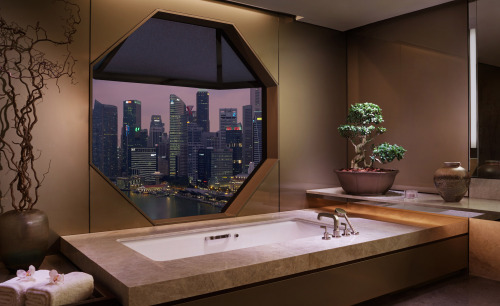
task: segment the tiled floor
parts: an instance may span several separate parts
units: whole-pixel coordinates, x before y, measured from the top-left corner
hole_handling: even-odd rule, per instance
[[[382,305],[437,305],[441,306],[454,305],[500,305],[500,282],[473,276],[469,276],[465,274],[450,277],[430,284],[381,297],[357,305],[359,306]]]

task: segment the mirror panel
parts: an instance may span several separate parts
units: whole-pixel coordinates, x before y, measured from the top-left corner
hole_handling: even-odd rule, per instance
[[[500,179],[500,144],[495,137],[500,134],[500,123],[498,119],[500,112],[500,42],[497,38],[500,25],[499,15],[500,11],[500,2],[496,0],[477,0],[469,3],[469,16],[471,33],[471,47],[473,47],[474,31],[476,35],[476,46],[477,54],[476,58],[477,78],[477,125],[474,122],[475,113],[474,104],[474,93],[475,77],[471,74],[471,172],[475,177],[487,179]],[[477,126],[477,147],[473,141],[475,135],[474,126]],[[473,60],[473,49],[470,56]],[[471,73],[475,68],[471,66]]]

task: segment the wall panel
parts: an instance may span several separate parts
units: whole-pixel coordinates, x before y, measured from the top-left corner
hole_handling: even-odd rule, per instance
[[[346,94],[346,71],[345,38],[344,33],[282,18],[280,22],[280,54],[279,118],[280,191],[280,202],[281,210],[303,209],[308,207],[305,191],[309,189],[329,187],[339,185],[333,169],[345,167],[346,151],[346,141],[337,134],[337,127],[344,121]]]
[[[88,191],[89,176],[88,171],[88,113],[89,109],[88,96],[88,55],[90,6],[88,1],[72,1],[79,5],[81,21],[77,28],[73,43],[69,47],[73,57],[77,60],[75,68],[74,85],[69,78],[61,78],[58,85],[53,81],[49,81],[43,92],[44,96],[43,101],[37,104],[38,122],[33,131],[33,144],[35,148],[34,153],[40,156],[36,163],[36,168],[40,176],[48,170],[46,177],[40,189],[40,198],[35,207],[47,213],[53,241],[59,235],[66,235],[87,232],[89,224],[88,202],[89,198]],[[34,26],[39,22],[42,27],[46,29],[49,36],[60,35],[63,18],[67,15],[61,2],[29,0],[19,1],[2,1],[0,13],[8,22],[15,22],[22,26],[30,25]],[[43,50],[47,57],[61,61],[64,49],[49,47],[45,45]],[[4,170],[0,174],[0,187],[5,193],[12,173]],[[0,203],[6,211],[11,209],[10,202],[5,197]]]
[[[348,105],[360,102],[372,102],[381,106],[385,121],[382,126],[388,129],[387,133],[378,137],[376,143],[388,142],[402,145],[408,150],[404,160],[384,166],[401,170],[395,181],[396,188],[405,188],[409,186],[425,191],[434,191],[433,174],[445,161],[460,161],[464,167],[468,168],[468,112],[467,5],[465,1],[457,1],[452,3],[425,10],[378,23],[348,32]],[[349,145],[350,158],[353,151]]]

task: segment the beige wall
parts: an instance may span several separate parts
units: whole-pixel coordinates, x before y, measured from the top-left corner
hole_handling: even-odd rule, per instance
[[[88,151],[88,116],[89,112],[88,87],[89,78],[88,74],[89,22],[90,6],[88,1],[76,1],[80,7],[81,22],[78,26],[74,42],[70,45],[70,49],[77,62],[75,68],[75,78],[76,84],[71,84],[70,79],[61,79],[59,83],[60,91],[54,82],[49,82],[42,103],[38,104],[38,113],[39,121],[35,127],[33,133],[35,150],[42,153],[36,165],[39,174],[44,173],[48,168],[50,162],[50,169],[40,191],[39,203],[34,207],[44,211],[48,214],[51,231],[55,232],[51,239],[57,238],[55,234],[64,235],[87,232],[89,228],[89,197],[88,186],[89,182]],[[0,13],[9,21],[15,21],[21,25],[25,26],[29,24],[34,25],[39,21],[41,26],[46,28],[49,35],[61,32],[60,16],[66,16],[64,9],[59,3],[51,1],[22,0],[20,1],[2,1]],[[0,187],[5,193],[10,175],[4,171],[0,173]],[[58,49],[51,49],[46,52],[48,57],[58,56],[62,51]],[[2,205],[7,210],[11,209],[10,202],[6,199],[2,199]]]
[[[280,23],[279,66],[279,145],[280,167],[280,202],[281,210],[289,210],[307,208],[308,204],[305,197],[307,189],[322,188],[339,185],[334,170],[343,167],[346,156],[345,140],[337,136],[336,128],[344,121],[346,94],[346,78],[345,37],[343,33],[282,18]]]
[[[417,187],[421,190],[434,190],[433,173],[447,161],[460,161],[464,167],[468,168],[468,80],[467,43],[467,5],[465,1],[459,1],[365,27],[348,33],[348,103],[371,102],[381,105],[385,121],[383,125],[389,131],[377,139],[377,144],[386,141],[404,146],[408,150],[404,160],[385,165],[400,170],[394,185]]]

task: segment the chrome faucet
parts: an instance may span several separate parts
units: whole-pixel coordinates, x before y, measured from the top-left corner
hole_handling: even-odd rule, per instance
[[[319,219],[320,221],[321,217],[328,217],[333,219],[334,223],[334,225],[332,237],[339,238],[341,237],[339,225],[339,219],[337,215],[336,214],[328,213],[319,213],[317,217],[318,221]],[[326,231],[326,227],[325,230],[325,236],[327,236]]]
[[[345,210],[340,208],[336,208],[334,213],[340,217],[344,217],[346,221],[350,228],[351,233],[355,235],[359,234],[360,233],[356,231],[352,225],[349,219]],[[347,229],[347,225],[345,225],[344,235],[348,235],[346,233]]]

